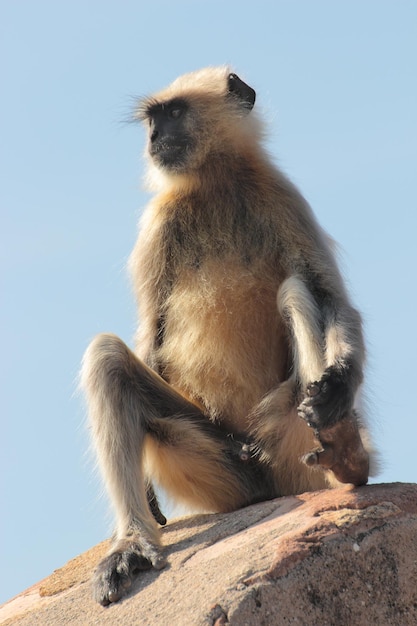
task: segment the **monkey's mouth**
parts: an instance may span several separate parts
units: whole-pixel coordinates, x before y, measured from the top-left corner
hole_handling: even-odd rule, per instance
[[[188,146],[187,143],[180,143],[160,142],[162,143],[153,144],[150,148],[150,154],[153,160],[159,165],[165,167],[177,167],[185,164]]]

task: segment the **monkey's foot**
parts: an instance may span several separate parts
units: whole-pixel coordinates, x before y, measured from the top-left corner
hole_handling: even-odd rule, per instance
[[[151,569],[152,567],[158,570],[166,566],[166,560],[155,547],[147,551],[146,557],[143,549],[139,544],[130,542],[123,546],[119,545],[115,550],[100,562],[94,573],[93,580],[93,596],[95,600],[103,606],[107,606],[112,603],[119,601],[129,590],[134,580],[140,571]]]
[[[360,435],[355,413],[352,417],[348,417],[327,428],[314,432],[322,447],[308,453],[302,457],[302,461],[309,466],[318,466],[324,469],[332,471],[337,479],[343,483],[350,483],[356,486],[367,484],[369,473],[369,456],[363,445]]]

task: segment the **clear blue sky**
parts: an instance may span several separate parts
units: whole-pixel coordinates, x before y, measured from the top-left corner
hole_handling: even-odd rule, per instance
[[[228,63],[258,91],[257,107],[263,108],[270,127],[269,148],[275,159],[302,189],[323,225],[341,244],[344,270],[354,298],[365,317],[369,349],[368,393],[375,434],[386,464],[379,481],[417,481],[416,441],[417,421],[415,400],[417,227],[417,3],[413,0],[278,0],[251,2],[229,0],[158,2],[89,0],[65,2],[38,0],[2,0],[0,7],[1,96],[0,100],[1,320],[1,540],[0,602],[13,596],[107,536],[111,528],[111,514],[90,460],[82,399],[76,395],[76,378],[84,348],[98,331],[113,331],[130,343],[135,327],[135,311],[124,266],[135,239],[137,218],[147,198],[140,186],[144,135],[139,127],[123,123],[132,107],[133,99],[166,85],[179,74],[208,65]]]

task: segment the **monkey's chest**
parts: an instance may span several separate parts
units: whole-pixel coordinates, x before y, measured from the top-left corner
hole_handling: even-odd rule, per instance
[[[261,278],[238,264],[223,260],[210,261],[197,271],[186,270],[179,276],[164,306],[164,340],[158,351],[159,360],[170,383],[189,397],[202,404],[213,418],[220,419],[233,430],[243,430],[246,415],[265,393],[286,377],[287,363],[287,344],[283,326],[277,310],[276,299],[277,285]]]

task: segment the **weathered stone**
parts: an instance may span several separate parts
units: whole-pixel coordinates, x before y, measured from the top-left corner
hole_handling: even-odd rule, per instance
[[[323,491],[261,503],[227,515],[198,515],[171,522],[163,531],[169,564],[162,572],[148,571],[141,574],[127,597],[119,603],[104,609],[91,600],[89,577],[94,566],[108,548],[107,541],[74,559],[45,579],[0,608],[0,624],[26,626],[103,625],[196,626],[200,625],[270,626],[287,624],[333,626],[348,625],[415,626],[417,620],[417,484],[391,484]]]

